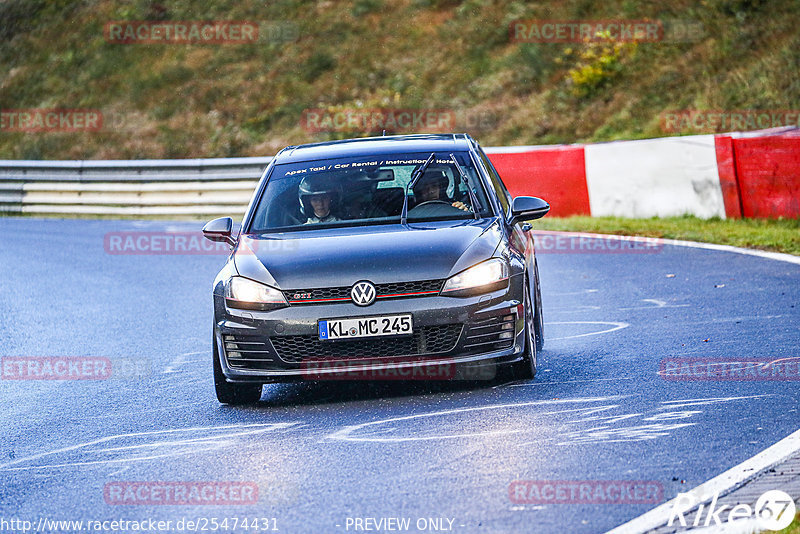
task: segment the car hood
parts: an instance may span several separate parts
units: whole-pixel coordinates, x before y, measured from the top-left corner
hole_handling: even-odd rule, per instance
[[[492,256],[500,241],[500,227],[496,218],[478,220],[419,223],[405,227],[398,224],[391,225],[325,229],[263,234],[242,234],[234,254],[235,267],[241,275],[284,290],[349,286],[360,280],[368,280],[376,284],[422,280],[443,279]]]

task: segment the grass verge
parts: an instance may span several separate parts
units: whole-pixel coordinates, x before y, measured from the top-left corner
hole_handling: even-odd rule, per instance
[[[800,513],[798,513],[795,518],[791,525],[785,529],[780,531],[779,530],[780,534],[800,534]]]
[[[691,216],[642,219],[632,219],[616,217],[600,217],[574,216],[565,218],[547,217],[533,224],[536,230],[569,231],[623,235],[632,235],[654,237],[713,243],[800,255],[800,219],[724,219],[714,218],[706,220]]]

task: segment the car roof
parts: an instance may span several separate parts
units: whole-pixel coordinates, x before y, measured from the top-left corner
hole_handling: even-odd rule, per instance
[[[368,156],[375,154],[463,151],[471,148],[473,141],[469,134],[417,134],[413,135],[404,135],[360,138],[325,142],[286,147],[277,154],[275,158],[276,164],[318,160],[343,157]]]

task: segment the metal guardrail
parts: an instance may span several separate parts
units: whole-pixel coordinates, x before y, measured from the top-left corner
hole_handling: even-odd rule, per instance
[[[268,157],[202,159],[73,161],[0,160],[0,214],[13,215],[88,216],[199,217],[231,216],[239,219],[244,212],[261,175],[272,158]],[[508,151],[527,151],[538,147],[486,147],[487,154]]]
[[[0,212],[7,214],[87,216],[241,216],[264,169],[272,158],[250,158],[189,159],[183,160],[37,161],[0,160]]]

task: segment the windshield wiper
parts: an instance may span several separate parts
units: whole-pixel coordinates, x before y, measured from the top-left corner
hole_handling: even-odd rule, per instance
[[[477,198],[470,184],[468,177],[465,172],[461,166],[457,161],[454,155],[451,152],[450,156],[452,160],[459,172],[461,176],[462,181],[467,187],[470,198],[470,201],[472,205],[472,210],[474,214],[474,217],[477,221],[478,217],[478,209],[481,209],[478,203]]]
[[[404,202],[401,214],[401,224],[406,226],[407,222],[408,202],[408,191],[413,188],[413,187],[425,171],[435,158],[435,153],[431,153],[429,157],[422,166],[421,166],[413,173],[409,182],[406,187],[404,198]]]

